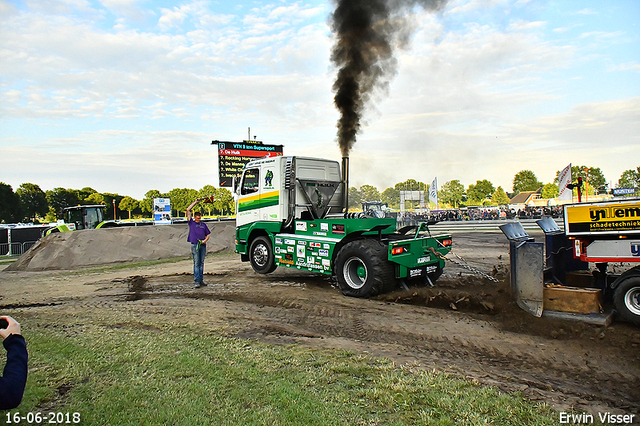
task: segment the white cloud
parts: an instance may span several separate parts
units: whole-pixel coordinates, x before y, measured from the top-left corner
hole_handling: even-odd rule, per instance
[[[126,21],[138,22],[142,22],[151,14],[145,9],[146,5],[140,0],[99,0],[102,5],[112,13],[117,16],[121,17],[120,21],[120,25],[126,26]]]
[[[573,30],[574,28],[578,28],[583,26],[585,24],[576,23],[578,24],[574,24],[566,26],[554,28],[553,31],[557,33],[564,33]]]
[[[607,71],[631,71],[640,72],[640,63],[636,62],[627,62],[629,63],[624,63],[616,65],[612,65],[607,68]]]
[[[171,10],[163,8],[161,9],[162,15],[158,20],[158,24],[161,29],[166,30],[173,27],[179,27],[183,23],[187,16],[187,14],[181,9],[175,8]]]
[[[598,12],[594,10],[589,8],[586,8],[579,11],[575,12],[575,14],[580,15],[595,15],[599,14]]]
[[[0,16],[4,16],[6,17],[17,14],[18,12],[16,8],[13,4],[8,3],[4,0],[0,0]]]
[[[624,31],[607,32],[601,31],[593,31],[589,32],[581,33],[580,38],[593,38],[599,40],[607,39],[618,38],[624,35]]]
[[[489,10],[502,5],[506,4],[510,0],[472,0],[468,1],[462,0],[454,0],[449,2],[446,9],[445,13],[454,14],[463,14],[479,10]]]
[[[542,21],[527,21],[519,19],[510,24],[508,27],[508,30],[513,31],[520,31],[524,30],[544,28],[546,25],[546,23]]]
[[[136,98],[140,106],[161,100],[176,104],[188,101],[191,106],[246,104],[244,93],[254,98],[264,99],[266,94],[277,110],[297,83],[290,78],[261,78],[250,87],[244,79],[239,80],[238,75],[251,74],[256,70],[281,75],[303,71],[307,74],[323,75],[327,67],[328,42],[324,25],[307,25],[298,32],[289,27],[277,31],[272,28],[255,36],[240,36],[236,29],[230,27],[223,38],[213,37],[205,28],[189,32],[185,35],[156,34],[129,30],[110,33],[64,16],[44,19],[23,16],[10,22],[0,32],[6,42],[3,49],[4,57],[0,70],[7,79],[6,87],[20,80],[28,85],[23,91],[39,94],[26,106],[15,103],[3,113],[15,116],[78,116],[89,111],[76,109],[74,100],[90,98],[102,100],[102,109],[94,113],[108,116],[120,98]],[[175,26],[196,8],[185,5],[165,22]],[[137,115],[114,110],[117,117],[132,117]],[[302,10],[295,8],[294,12],[304,15]]]

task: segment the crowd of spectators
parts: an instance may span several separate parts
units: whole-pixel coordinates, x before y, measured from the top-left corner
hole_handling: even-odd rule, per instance
[[[545,217],[550,217],[555,218],[562,217],[562,206],[542,207],[533,207],[527,206],[519,209],[503,207],[466,208],[439,210],[433,210],[428,213],[421,214],[414,212],[408,212],[398,213],[397,219],[402,222],[417,222],[435,220],[439,222],[446,221],[487,220],[535,219],[539,219]]]

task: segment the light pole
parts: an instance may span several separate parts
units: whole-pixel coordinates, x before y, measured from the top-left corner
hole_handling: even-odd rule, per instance
[[[588,195],[589,181],[588,183],[590,168],[586,168],[585,171],[586,175],[585,180],[585,201],[586,203],[588,199]]]
[[[116,218],[116,202],[115,198],[112,200],[113,204],[114,220],[115,222]]]

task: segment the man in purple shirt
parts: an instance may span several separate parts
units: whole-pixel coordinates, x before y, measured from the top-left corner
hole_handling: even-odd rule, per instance
[[[203,199],[198,198],[189,206],[186,211],[189,228],[189,232],[187,240],[191,245],[191,251],[194,263],[194,276],[195,288],[199,288],[206,285],[203,280],[204,267],[204,263],[206,252],[206,244],[210,237],[210,230],[204,222],[201,222],[201,213],[197,212],[191,213],[191,209]]]

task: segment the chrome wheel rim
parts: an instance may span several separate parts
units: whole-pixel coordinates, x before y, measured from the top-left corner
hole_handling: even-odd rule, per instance
[[[624,299],[625,305],[631,313],[635,315],[640,316],[640,287],[634,287],[628,291],[625,295]]]
[[[253,259],[255,264],[260,267],[264,267],[267,263],[269,255],[267,247],[263,244],[257,244],[254,248],[252,254]]]
[[[359,289],[363,287],[367,279],[368,275],[367,267],[361,259],[357,257],[351,257],[344,263],[343,270],[343,275],[346,282],[351,288],[355,289]]]

